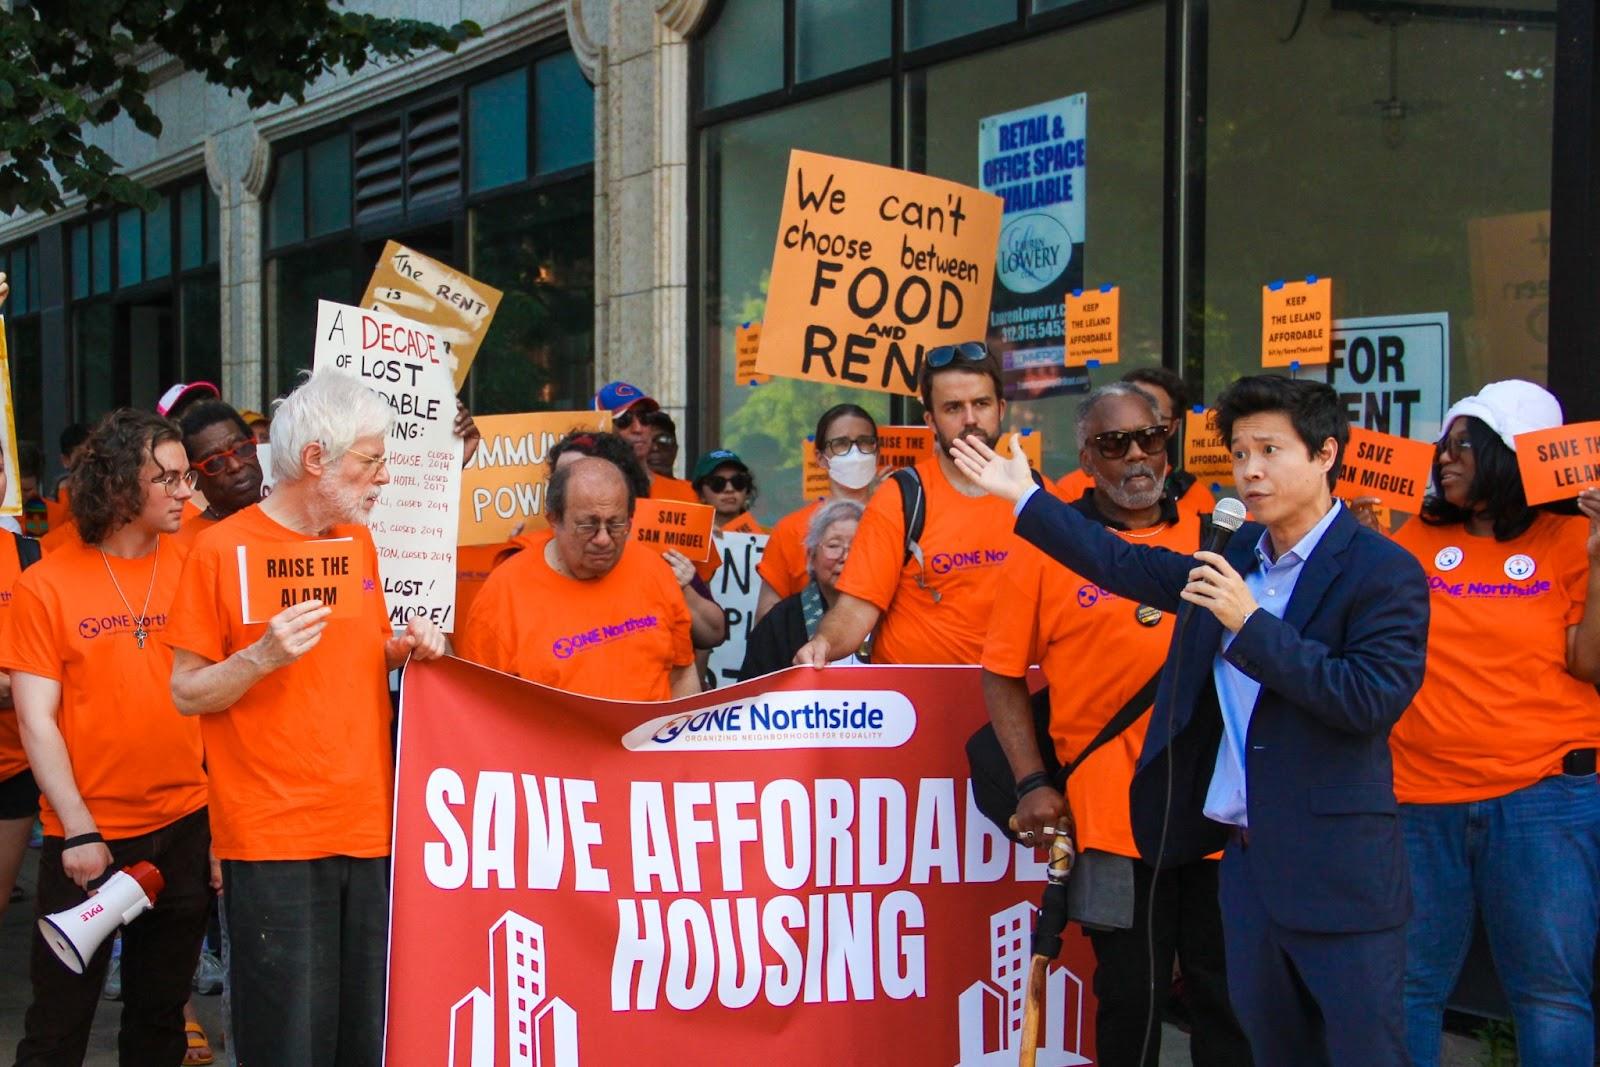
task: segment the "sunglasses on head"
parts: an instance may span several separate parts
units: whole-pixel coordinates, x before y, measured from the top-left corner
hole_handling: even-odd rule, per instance
[[[213,454],[198,461],[193,466],[206,476],[211,477],[219,475],[227,469],[228,459],[232,458],[242,464],[256,457],[258,450],[257,443],[252,440],[240,442],[231,449]]]
[[[736,491],[748,491],[752,483],[750,475],[743,473],[737,473],[730,476],[716,475],[707,476],[702,483],[713,491],[719,493],[730,487]]]
[[[1152,455],[1164,449],[1172,433],[1168,425],[1156,425],[1134,430],[1107,431],[1091,436],[1090,442],[1101,457],[1108,459],[1120,459],[1126,456],[1132,442],[1137,442],[1141,451],[1147,455]]]
[[[983,342],[969,341],[956,344],[938,346],[927,351],[924,358],[926,366],[933,369],[940,369],[957,362],[970,363],[983,363],[988,359],[989,353]]]

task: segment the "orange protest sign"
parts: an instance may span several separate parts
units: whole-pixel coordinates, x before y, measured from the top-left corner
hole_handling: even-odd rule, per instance
[[[259,546],[251,553],[244,544],[237,547],[241,601],[244,624],[264,623],[286,608],[308,600],[319,600],[332,610],[330,619],[355,618],[361,611],[363,581],[370,581],[354,561],[355,541],[349,537],[301,542],[282,542],[267,550]]]
[[[982,339],[986,333],[1002,211],[1001,198],[965,185],[903,170],[796,150],[791,153],[756,367],[766,373],[915,396],[924,350],[943,344]]]
[[[1342,498],[1375,497],[1384,506],[1411,514],[1419,513],[1428,484],[1435,451],[1432,444],[1351,425],[1349,440],[1344,451],[1339,480],[1333,492]]]
[[[455,390],[460,390],[503,295],[501,291],[455,271],[392,240],[387,242],[362,298],[361,306],[423,322],[431,326],[444,342],[451,360]]]
[[[1119,362],[1120,286],[1104,286],[1099,289],[1068,291],[1065,300],[1065,365],[1071,367],[1113,364]]]
[[[1233,485],[1233,471],[1230,444],[1222,439],[1215,409],[1202,409],[1197,406],[1195,411],[1188,414],[1184,421],[1183,467],[1202,482],[1228,486]]]
[[[714,510],[711,506],[668,500],[641,499],[637,501],[632,526],[633,539],[660,552],[675,549],[691,561],[703,562],[708,560],[711,552]]]
[[[735,386],[754,386],[770,381],[771,376],[756,370],[756,361],[759,349],[762,326],[761,322],[749,322],[741,325],[735,329],[735,351],[736,363],[734,379]]]
[[[467,546],[505,542],[519,523],[529,530],[545,527],[544,492],[549,473],[547,459],[550,449],[565,435],[573,430],[610,431],[612,421],[610,412],[576,411],[479,416],[474,420],[483,438],[477,451],[462,471],[458,544]]]
[[[1572,498],[1585,488],[1600,488],[1600,421],[1591,421],[1515,435],[1517,460],[1527,500],[1530,505]]]
[[[1312,275],[1302,281],[1274,282],[1262,287],[1262,365],[1267,368],[1330,363],[1332,332],[1332,279]]]

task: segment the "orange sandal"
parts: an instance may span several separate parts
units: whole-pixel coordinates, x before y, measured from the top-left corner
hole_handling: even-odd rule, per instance
[[[185,1025],[185,1030],[187,1047],[183,1061],[184,1067],[204,1067],[215,1063],[215,1056],[203,1026],[197,1021],[188,1021]]]

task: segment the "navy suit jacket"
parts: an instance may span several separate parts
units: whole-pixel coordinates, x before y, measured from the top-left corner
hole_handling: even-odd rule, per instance
[[[1246,737],[1246,780],[1252,876],[1272,920],[1290,929],[1327,933],[1388,929],[1407,920],[1411,905],[1409,878],[1398,825],[1388,736],[1423,681],[1429,608],[1426,575],[1412,555],[1341,510],[1303,566],[1282,620],[1257,610],[1229,645],[1226,660],[1262,685]],[[1018,516],[1017,533],[1076,572],[1121,596],[1180,614],[1129,798],[1135,839],[1145,860],[1165,867],[1193,861],[1223,848],[1229,828],[1202,814],[1223,729],[1212,668],[1224,629],[1211,613],[1188,605],[1178,596],[1196,562],[1191,555],[1125,542],[1045,492],[1036,492]],[[1264,527],[1248,522],[1232,537],[1224,555],[1240,574],[1257,569],[1254,548]]]

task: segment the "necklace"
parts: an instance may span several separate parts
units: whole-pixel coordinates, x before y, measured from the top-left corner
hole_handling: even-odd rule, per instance
[[[159,540],[153,555],[152,572],[144,603],[138,616],[134,618],[135,627],[133,631],[139,649],[143,649],[149,634],[147,627],[148,619],[147,611],[153,591],[159,560]],[[119,597],[122,601],[130,616],[134,614],[130,603],[121,589],[110,566],[108,557],[101,548],[100,553],[110,579]]]
[[[1144,530],[1127,530],[1123,531],[1128,537],[1138,539],[1147,539],[1155,536],[1166,530],[1170,523],[1164,522],[1154,527]]]

